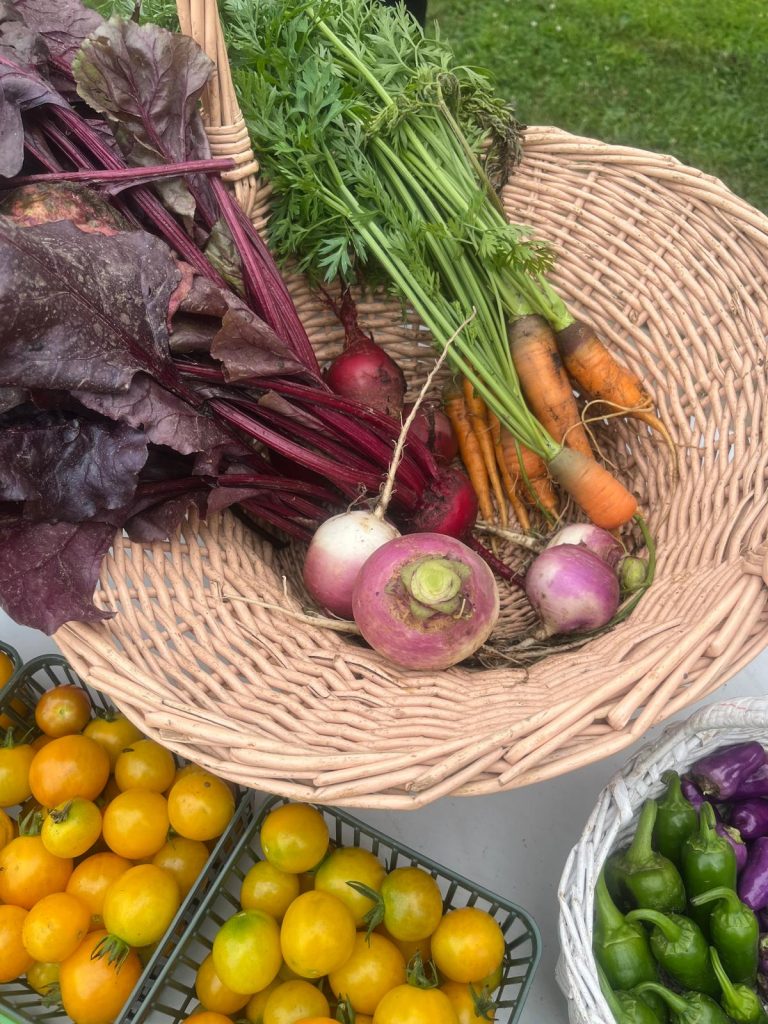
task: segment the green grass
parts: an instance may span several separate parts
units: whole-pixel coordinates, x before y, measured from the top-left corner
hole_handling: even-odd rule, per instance
[[[514,101],[519,117],[528,124],[552,124],[577,134],[668,153],[721,179],[735,192],[768,213],[768,6],[764,0],[429,0],[428,19],[438,21],[442,34],[464,62],[485,67],[493,73],[500,92]]]

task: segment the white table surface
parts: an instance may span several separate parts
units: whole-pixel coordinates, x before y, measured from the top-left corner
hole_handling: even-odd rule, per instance
[[[521,1024],[568,1024],[567,1007],[554,979],[554,969],[558,954],[558,923],[557,886],[567,854],[577,840],[600,791],[610,777],[641,744],[618,755],[554,780],[488,797],[443,799],[417,812],[351,812],[400,841],[523,906],[537,922],[542,936],[542,954],[538,970],[521,1018]],[[707,701],[695,705],[677,718],[686,718],[698,706],[728,697],[768,695],[768,654],[766,650]],[[0,639],[14,646],[25,660],[37,655],[57,651],[52,640],[40,633],[17,626],[0,611]],[[658,728],[647,734],[646,740],[659,734]]]

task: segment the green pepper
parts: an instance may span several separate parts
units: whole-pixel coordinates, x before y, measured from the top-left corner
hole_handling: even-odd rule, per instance
[[[696,830],[698,823],[698,816],[695,809],[682,793],[680,776],[674,771],[667,771],[662,774],[662,780],[667,787],[663,797],[657,801],[657,815],[653,830],[653,844],[655,849],[673,862],[678,869],[681,867],[681,851],[684,841]]]
[[[616,868],[620,887],[628,892],[635,907],[675,913],[683,910],[685,906],[685,892],[680,874],[674,864],[667,858],[652,849],[651,840],[657,813],[657,806],[655,800],[646,800],[642,809],[633,841],[622,857]]]
[[[733,890],[723,887],[718,887],[691,899],[692,904],[697,907],[714,903],[709,923],[711,941],[718,953],[724,969],[730,979],[736,983],[754,985],[756,981],[759,956],[759,923],[756,916],[750,908],[742,902]]]
[[[631,909],[626,893],[621,889],[621,874],[620,867],[622,859],[628,847],[625,846],[611,853],[606,859],[603,865],[603,872],[610,896],[622,912]]]
[[[615,991],[611,988],[603,971],[598,964],[597,968],[601,991],[614,1018],[618,1024],[662,1024],[662,1020],[645,1000],[638,994],[630,992]]]
[[[616,990],[630,990],[642,982],[653,981],[658,978],[658,969],[650,949],[645,931],[640,924],[628,923],[611,898],[602,871],[598,879],[595,895],[595,918],[593,946],[597,962],[605,973],[609,985]]]
[[[733,983],[723,968],[717,951],[713,946],[710,951],[713,968],[721,988],[721,1006],[736,1024],[768,1024],[768,1017],[763,1010],[761,1000],[755,991],[746,985]]]
[[[699,829],[683,843],[681,854],[683,879],[689,899],[720,887],[735,890],[737,873],[735,854],[728,840],[717,834],[714,810],[709,802],[703,802],[699,812]],[[689,903],[689,916],[695,920],[705,935],[709,935],[709,921],[713,907],[709,905],[698,906]]]
[[[710,959],[708,942],[695,922],[681,915],[665,915],[653,910],[639,909],[629,913],[626,917],[627,922],[641,921],[651,924],[650,947],[655,959],[672,980],[682,988],[699,991],[716,997],[720,990]]]
[[[674,1024],[731,1024],[726,1014],[718,1004],[711,998],[704,994],[696,992],[687,992],[682,995],[674,993],[660,985],[656,983],[646,982],[637,987],[637,992],[654,992],[666,1002],[672,1014]]]

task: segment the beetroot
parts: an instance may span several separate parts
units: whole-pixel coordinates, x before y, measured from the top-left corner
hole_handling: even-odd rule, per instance
[[[423,403],[409,431],[409,437],[413,436],[424,444],[433,455],[438,463],[447,465],[458,455],[458,446],[453,429],[447,416],[437,405],[430,403]],[[404,417],[408,415],[412,408],[412,404],[408,404],[403,409]]]
[[[401,525],[405,533],[429,532],[438,533],[461,539],[468,535],[475,523],[478,511],[477,498],[469,480],[463,471],[455,467],[443,468],[437,479],[429,483],[416,510],[410,515],[407,523]]]

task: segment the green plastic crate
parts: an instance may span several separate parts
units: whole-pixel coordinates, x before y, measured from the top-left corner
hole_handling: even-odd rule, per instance
[[[497,998],[512,1005],[498,1009],[496,1024],[513,1024],[518,1021],[540,957],[540,936],[536,924],[524,910],[414,851],[346,813],[327,807],[318,807],[327,821],[332,842],[339,846],[361,846],[375,853],[390,870],[397,866],[418,865],[434,876],[444,896],[444,910],[471,905],[487,911],[497,920],[504,934],[507,948],[502,985]],[[243,878],[255,861],[261,859],[259,832],[262,820],[270,809],[288,801],[278,797],[267,799],[226,862],[219,877],[190,922],[186,933],[146,994],[144,1003],[134,1018],[134,1024],[178,1024],[199,1006],[193,987],[198,966],[211,951],[213,940],[223,922],[240,910],[239,894]]]
[[[114,1024],[130,1024],[144,1005],[147,992],[164,970],[176,944],[187,932],[188,924],[246,831],[251,815],[250,792],[238,789],[236,795],[236,812],[227,829],[217,842],[197,883],[184,900],[171,924],[149,959],[139,980]],[[104,695],[86,685],[63,657],[45,654],[24,664],[0,692],[0,712],[5,712],[19,731],[35,726],[33,709],[38,698],[46,691],[58,685],[71,684],[82,687],[88,694],[95,709],[112,709],[113,705]],[[72,1024],[60,1006],[44,1006],[40,996],[22,980],[0,985],[0,1024],[36,1024],[41,1021],[50,1024]],[[26,706],[26,714],[18,710],[17,700]],[[0,645],[10,654],[6,645]]]

